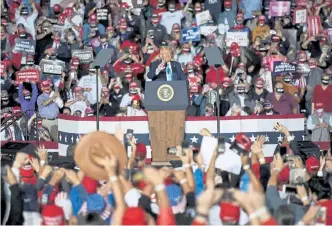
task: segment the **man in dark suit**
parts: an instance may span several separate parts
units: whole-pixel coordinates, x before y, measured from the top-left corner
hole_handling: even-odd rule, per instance
[[[99,51],[102,49],[112,49],[111,58],[111,62],[112,64],[116,61],[117,57],[117,53],[116,49],[113,45],[109,44],[107,40],[107,36],[106,34],[102,34],[101,36],[100,34],[100,38],[101,44],[97,47],[95,49],[95,54],[98,55]]]
[[[61,42],[61,36],[60,32],[56,31],[54,31],[53,34],[53,42],[49,44],[45,47],[45,55],[47,50],[51,48],[52,48],[55,50],[56,54],[56,58],[57,58],[65,62],[69,62],[71,58],[71,54],[68,46],[67,43],[63,42]]]
[[[166,81],[183,80],[187,80],[187,77],[183,71],[180,63],[175,61],[172,61],[172,52],[165,41],[163,41],[161,45],[160,52],[160,60],[156,60],[156,61],[151,63],[149,73],[148,71],[147,77],[152,80]]]

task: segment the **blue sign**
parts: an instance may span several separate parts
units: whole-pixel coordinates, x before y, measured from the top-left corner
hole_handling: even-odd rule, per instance
[[[193,28],[183,29],[182,32],[182,42],[185,43],[189,42],[190,41],[200,41],[200,32],[198,27],[191,27]]]

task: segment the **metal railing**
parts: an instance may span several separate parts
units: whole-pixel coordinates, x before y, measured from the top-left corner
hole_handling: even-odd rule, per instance
[[[31,140],[29,138],[29,128],[28,130],[29,124],[29,118],[27,113],[30,112],[34,112],[36,115],[36,120],[39,116],[38,111],[37,111],[33,109],[29,109],[25,111],[24,112],[20,111],[14,113],[9,117],[5,119],[4,120],[1,124],[1,132],[7,129],[8,128],[23,117],[24,117],[25,123],[25,137],[24,135],[25,141]],[[36,145],[39,146],[39,133],[38,129],[37,130],[36,137]],[[38,120],[37,120],[36,121],[36,129],[37,127],[38,128]],[[20,129],[22,130],[21,126]]]

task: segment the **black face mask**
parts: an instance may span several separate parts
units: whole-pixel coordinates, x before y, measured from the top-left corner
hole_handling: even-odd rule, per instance
[[[281,94],[284,93],[284,89],[282,88],[276,88],[276,92]]]
[[[6,107],[9,103],[9,98],[3,98],[2,100],[1,98],[1,103],[2,107]]]
[[[240,94],[240,95],[245,93],[245,89],[237,89],[238,94]]]
[[[27,34],[25,33],[23,34],[19,34],[19,37],[22,38],[27,38]]]
[[[30,100],[31,99],[31,95],[27,95],[25,96],[24,97],[25,100]]]
[[[132,62],[132,60],[130,59],[125,59],[124,62],[126,65],[130,65]]]
[[[329,84],[329,80],[323,79],[321,80],[323,85],[328,85]]]
[[[284,78],[284,80],[283,78],[284,82],[289,83],[291,82],[291,78]]]
[[[269,113],[271,113],[273,111],[272,108],[264,108],[264,112]]]

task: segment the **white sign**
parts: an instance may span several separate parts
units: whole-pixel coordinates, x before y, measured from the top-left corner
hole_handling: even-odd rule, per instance
[[[306,23],[307,19],[307,9],[296,9],[294,13],[294,23],[297,24],[302,24]]]
[[[264,88],[271,93],[272,91],[273,93],[273,89],[272,78],[271,71],[264,71],[260,76],[263,80],[264,78]]]
[[[248,33],[246,32],[227,32],[226,35],[226,44],[229,48],[233,42],[239,43],[238,44],[239,46],[246,47],[249,45]]]
[[[217,30],[218,27],[216,26],[203,26],[201,27],[200,28],[200,34],[205,35],[203,36],[207,36]]]
[[[207,10],[205,11],[204,11],[200,13],[196,14],[196,21],[198,26],[206,23],[211,20],[212,20],[212,18],[208,10]]]

